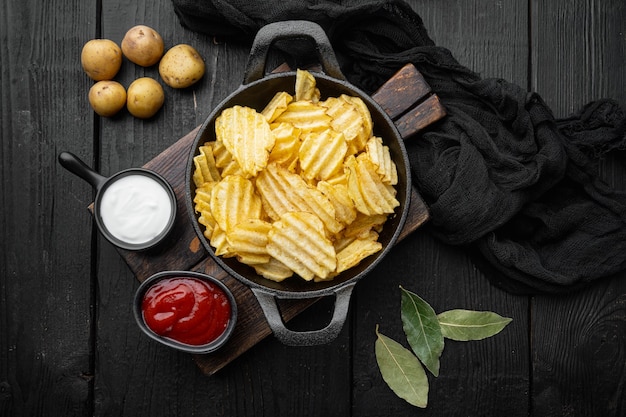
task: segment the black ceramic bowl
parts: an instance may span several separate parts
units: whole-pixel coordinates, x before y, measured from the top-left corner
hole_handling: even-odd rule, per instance
[[[176,220],[177,208],[176,195],[170,184],[161,176],[155,172],[141,168],[131,168],[116,173],[109,177],[104,177],[85,164],[80,158],[69,152],[61,152],[58,157],[59,163],[68,170],[91,184],[96,191],[96,195],[93,207],[93,212],[96,223],[101,233],[109,242],[122,249],[140,251],[150,249],[160,244],[168,235],[172,229]],[[162,209],[169,209],[169,214],[165,222],[161,219],[157,222],[158,227],[153,236],[148,234],[145,239],[138,241],[130,241],[115,233],[110,230],[103,219],[102,202],[107,190],[129,177],[145,178],[152,185],[163,191],[166,198],[159,201],[164,205],[157,208]],[[143,202],[136,199],[126,199],[131,202],[130,207],[125,207],[125,214]],[[133,233],[142,232],[151,228],[144,225],[135,229]],[[149,196],[154,198],[154,194]]]
[[[187,353],[202,354],[213,352],[220,348],[228,341],[232,334],[236,325],[238,311],[236,301],[231,291],[219,280],[209,275],[188,271],[165,271],[153,275],[141,283],[135,294],[133,306],[133,311],[135,319],[139,327],[146,335],[164,345]],[[194,345],[183,343],[170,338],[161,336],[153,331],[146,323],[143,312],[142,305],[145,294],[153,286],[165,280],[175,279],[173,278],[191,278],[206,282],[216,287],[224,292],[230,304],[230,317],[227,325],[224,331],[216,338],[210,342],[202,345]]]

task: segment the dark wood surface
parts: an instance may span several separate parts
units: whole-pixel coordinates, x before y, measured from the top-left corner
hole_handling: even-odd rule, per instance
[[[86,206],[94,197],[89,186],[57,165],[58,152],[69,149],[105,174],[148,163],[201,123],[218,102],[241,83],[247,48],[189,32],[180,27],[169,0],[125,2],[7,0],[0,5],[0,153],[2,172],[0,235],[0,416],[182,416],[197,415],[384,416],[388,415],[471,416],[626,416],[626,273],[597,283],[582,292],[568,295],[527,297],[508,294],[491,285],[464,249],[440,244],[424,227],[406,237],[371,275],[359,282],[353,295],[349,318],[338,339],[326,346],[287,347],[269,335],[212,376],[207,376],[193,356],[166,349],[144,336],[132,319],[131,300],[139,282],[122,256],[98,234]],[[501,77],[540,93],[558,116],[566,116],[594,98],[613,97],[626,106],[626,4],[621,0],[560,0],[548,1],[412,0],[408,2],[421,15],[436,43],[451,49],[460,62],[487,77]],[[84,43],[98,35],[120,41],[127,29],[140,22],[158,29],[168,46],[178,43],[193,44],[205,58],[208,75],[194,88],[182,91],[167,89],[164,109],[152,120],[139,121],[124,112],[111,119],[97,119],[87,104],[87,92],[92,83],[80,69],[79,53]],[[399,284],[418,293],[438,311],[454,308],[493,310],[514,320],[499,336],[479,342],[446,344],[439,377],[430,379],[429,408],[419,411],[396,397],[383,382],[374,359],[375,325],[392,338],[402,339]],[[292,320],[294,328],[316,327],[327,318],[331,305],[323,299]],[[603,160],[602,172],[608,183],[626,190],[626,172],[622,154]],[[157,77],[156,68],[143,69],[125,62],[117,79],[126,85],[141,75]]]

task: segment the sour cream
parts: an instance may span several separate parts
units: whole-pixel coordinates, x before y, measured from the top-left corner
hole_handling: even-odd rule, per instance
[[[131,244],[144,244],[151,241],[161,234],[169,224],[172,213],[172,203],[171,198],[165,187],[156,180],[148,176],[139,174],[130,174],[116,180],[106,187],[100,200],[99,212],[104,226],[111,235],[121,241]]]

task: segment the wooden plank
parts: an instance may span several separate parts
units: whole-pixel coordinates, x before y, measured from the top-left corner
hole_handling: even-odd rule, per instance
[[[389,80],[373,93],[372,97],[393,120],[401,136],[407,140],[428,126],[432,125],[446,115],[446,110],[436,94],[432,93],[431,88],[413,64],[406,64]],[[407,97],[411,97],[412,103],[407,105]]]
[[[95,3],[58,4],[53,7],[43,7],[41,2],[29,0],[7,0],[0,4],[0,159],[2,185],[0,189],[0,254],[0,407],[0,416],[37,415],[53,409],[61,415],[87,415],[91,409],[92,363],[92,317],[90,311],[92,284],[89,250],[92,236],[90,216],[78,202],[91,198],[91,190],[82,186],[81,181],[59,169],[56,159],[58,149],[71,149],[86,158],[92,158],[92,132],[93,118],[75,90],[89,85],[76,61],[75,52],[81,49],[80,37],[90,35],[89,16],[95,15]]]
[[[447,114],[437,95],[431,95],[419,104],[397,119],[395,122],[399,132],[403,137],[408,138],[412,137],[413,135],[440,120]]]
[[[624,355],[626,348],[626,313],[626,274],[620,274],[614,278],[597,283],[587,290],[562,297],[536,297],[532,303],[533,375],[533,414],[538,415],[586,415],[621,416],[626,408],[626,371]],[[626,40],[624,34],[626,15],[626,3],[617,1],[563,1],[550,2],[532,1],[533,16],[533,61],[531,77],[534,87],[552,107],[557,117],[567,116],[589,101],[604,97],[612,97],[626,107]],[[626,190],[626,170],[619,154],[614,158],[605,158],[600,166],[605,180],[620,190]]]
[[[431,416],[465,415],[470,416],[528,416],[530,382],[529,377],[528,298],[512,296],[493,287],[465,249],[446,246],[433,238],[427,227],[407,237],[356,289],[355,316],[360,318],[355,327],[354,340],[360,340],[353,362],[354,376],[353,415],[364,416],[425,414]],[[458,308],[494,311],[514,319],[505,331],[493,338],[478,342],[447,342],[442,356],[439,377],[429,376],[430,392],[427,410],[418,410],[394,396],[381,377],[374,355],[375,328],[378,324],[380,332],[408,346],[400,318],[400,285],[415,292],[428,301],[437,312]],[[412,1],[411,5],[421,15],[430,34],[437,44],[449,48],[460,63],[488,76],[501,77],[524,84],[526,80],[527,23],[525,19],[527,12],[525,3],[512,0],[490,3],[473,0]],[[423,139],[418,133],[407,145]]]
[[[396,73],[393,78],[388,81],[375,92],[371,96],[393,120],[401,116],[408,110],[405,97],[415,97],[417,102],[431,94],[432,90],[421,74],[413,65],[407,64]],[[398,91],[398,95],[385,94],[387,90]]]

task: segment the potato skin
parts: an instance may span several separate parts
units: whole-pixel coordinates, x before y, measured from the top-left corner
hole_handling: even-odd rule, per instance
[[[137,79],[130,84],[127,91],[127,109],[134,117],[145,119],[154,116],[162,106],[164,102],[164,92],[159,82],[149,77],[143,77]]]
[[[114,42],[108,39],[92,39],[83,46],[81,53],[81,65],[86,74],[95,81],[108,80],[113,79],[120,69],[122,62],[122,52],[119,46]]]
[[[135,64],[146,67],[156,64],[162,58],[164,51],[164,43],[162,38],[158,32],[149,26],[143,25],[136,25],[127,31],[121,43],[121,49],[124,55],[128,59]]]
[[[159,73],[164,82],[169,86],[173,88],[186,88],[198,82],[203,76],[205,72],[205,65],[204,61],[200,55],[192,46],[185,44],[178,44],[169,49],[162,58],[159,64]]]
[[[127,96],[125,88],[119,82],[108,80],[103,80],[95,83],[89,90],[88,98],[91,106],[98,115],[105,117],[111,117],[120,111],[126,104]]]

